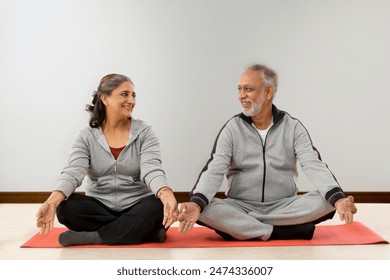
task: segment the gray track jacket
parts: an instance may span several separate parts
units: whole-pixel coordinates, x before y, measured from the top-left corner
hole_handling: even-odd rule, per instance
[[[81,184],[86,174],[88,179],[85,189],[86,195],[96,198],[114,211],[120,211],[127,208],[136,203],[142,198],[154,194],[163,186],[168,186],[167,180],[162,166],[161,161],[159,142],[152,128],[144,122],[140,120],[132,119],[130,134],[128,143],[116,161],[112,154],[101,128],[95,128],[87,127],[81,131],[74,139],[70,152],[68,164],[63,170],[55,189],[63,192],[67,197],[75,191]]]
[[[190,195],[190,201],[197,203],[202,209],[207,206],[221,186],[225,174],[228,182],[228,189],[226,193],[228,197],[249,203],[254,202],[271,202],[296,195],[298,191],[294,179],[297,173],[297,160],[299,161],[306,176],[332,206],[339,199],[345,197],[345,195],[325,163],[321,161],[319,153],[313,145],[308,132],[302,124],[285,112],[279,110],[273,105],[273,117],[274,125],[270,128],[264,143],[256,129],[252,125],[252,119],[241,113],[230,119],[223,127],[218,135],[211,153],[211,157],[201,172],[195,185]]]

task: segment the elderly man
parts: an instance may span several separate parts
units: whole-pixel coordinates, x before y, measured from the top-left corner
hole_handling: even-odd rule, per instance
[[[238,97],[243,112],[231,118],[222,128],[218,134],[210,158],[200,174],[190,194],[190,201],[181,204],[179,220],[180,222],[179,231],[183,233],[191,230],[195,222],[213,229],[227,240],[239,240],[258,239],[262,240],[283,239],[311,239],[317,223],[332,218],[337,210],[342,222],[351,223],[357,210],[352,196],[346,196],[333,175],[321,158],[319,153],[314,146],[306,129],[301,122],[273,105],[273,100],[277,90],[278,80],[277,74],[267,66],[255,64],[246,69],[241,76],[238,87]],[[299,196],[294,179],[297,174],[297,161],[299,161],[303,171],[317,189]],[[222,199],[214,197],[220,188],[225,174],[228,180],[227,198]]]

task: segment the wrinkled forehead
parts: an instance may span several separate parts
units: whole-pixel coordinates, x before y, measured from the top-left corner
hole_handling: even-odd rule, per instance
[[[243,72],[240,77],[239,84],[240,86],[251,85],[256,86],[260,86],[263,84],[263,80],[261,75],[260,72],[251,70],[247,70]]]

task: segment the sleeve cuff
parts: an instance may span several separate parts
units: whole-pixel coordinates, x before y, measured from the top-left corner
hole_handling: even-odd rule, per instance
[[[334,207],[336,201],[342,198],[345,198],[346,196],[340,187],[336,187],[326,193],[325,198],[330,204]]]
[[[154,194],[157,194],[158,190],[163,187],[167,187],[168,186],[168,182],[165,176],[164,175],[161,175],[154,177],[150,182],[149,188],[150,187]]]
[[[72,184],[65,180],[60,180],[57,184],[54,189],[54,191],[60,191],[66,196],[66,200],[75,190],[73,186],[72,185]]]
[[[199,205],[201,209],[201,213],[203,210],[209,203],[208,199],[204,195],[199,193],[194,193],[196,194],[190,194],[190,201]]]

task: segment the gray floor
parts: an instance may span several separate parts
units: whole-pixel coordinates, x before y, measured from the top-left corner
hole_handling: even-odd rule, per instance
[[[35,214],[39,204],[0,204],[0,223],[1,227],[0,240],[0,260],[7,260],[390,260],[390,245],[379,244],[375,245],[359,245],[298,247],[216,248],[184,248],[152,249],[148,248],[128,249],[119,248],[89,249],[62,248],[52,249],[43,248],[35,249],[19,247],[38,231],[35,225]],[[355,217],[355,221],[359,221],[390,242],[390,204],[358,204],[358,213]],[[324,224],[341,224],[336,215],[333,220],[322,223]],[[55,226],[60,226],[57,222]]]

